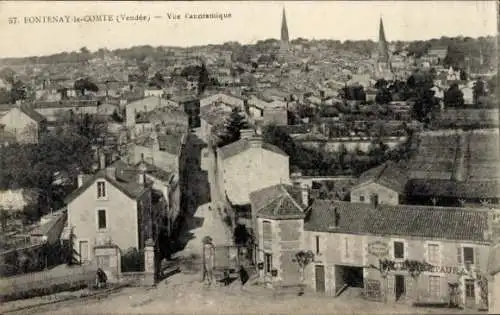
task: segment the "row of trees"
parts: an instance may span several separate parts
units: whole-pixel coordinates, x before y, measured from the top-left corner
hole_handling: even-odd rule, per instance
[[[94,147],[99,144],[98,140],[106,131],[107,126],[106,122],[89,115],[81,117],[74,117],[62,126],[58,127],[54,131],[44,134],[37,145],[14,144],[3,148],[0,152],[0,189],[31,188],[39,194],[38,206],[25,208],[26,219],[36,220],[50,209],[56,209],[62,206],[64,196],[74,188],[78,173],[90,173],[95,162]]]
[[[304,173],[312,173],[316,175],[345,175],[347,174],[358,175],[367,170],[389,160],[398,162],[408,160],[416,150],[415,138],[410,130],[408,132],[408,140],[399,146],[393,149],[389,149],[387,145],[381,141],[373,141],[367,153],[360,150],[353,152],[348,152],[345,146],[341,145],[337,151],[332,153],[321,150],[304,147],[303,145],[294,141],[288,134],[278,127],[270,125],[263,129],[263,133],[264,141],[277,146],[289,155],[292,171],[301,171]]]

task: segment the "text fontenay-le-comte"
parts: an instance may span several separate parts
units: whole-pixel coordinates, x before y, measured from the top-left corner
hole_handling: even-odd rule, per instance
[[[120,16],[122,20],[147,20],[147,16],[139,15],[135,16],[121,15],[118,16],[105,14],[98,15],[72,16],[67,15],[55,16],[28,16],[23,18],[25,24],[30,24],[65,23],[78,23],[85,22],[89,23],[98,22],[111,22],[118,21]]]

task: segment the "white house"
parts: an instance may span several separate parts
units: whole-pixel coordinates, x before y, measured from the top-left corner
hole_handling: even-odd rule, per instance
[[[289,172],[289,159],[288,155],[276,146],[263,142],[261,136],[256,135],[253,130],[242,130],[240,140],[217,149],[217,174],[218,186],[222,200],[227,197],[232,204],[237,205],[244,205],[250,203],[249,196],[250,193],[259,189],[281,183],[285,184],[290,183]]]

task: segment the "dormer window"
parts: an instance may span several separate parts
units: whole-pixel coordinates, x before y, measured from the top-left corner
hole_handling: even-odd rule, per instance
[[[106,188],[105,183],[104,181],[100,181],[98,182],[97,183],[97,198],[101,199],[102,198],[106,198]]]

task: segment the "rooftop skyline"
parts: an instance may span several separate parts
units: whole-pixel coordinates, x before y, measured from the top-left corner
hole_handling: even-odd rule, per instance
[[[141,45],[162,46],[194,46],[237,41],[243,44],[249,44],[269,38],[280,39],[283,8],[286,12],[289,40],[300,37],[310,39],[360,40],[365,39],[378,40],[380,18],[383,18],[386,41],[402,40],[406,41],[459,36],[477,37],[495,35],[497,26],[495,1],[458,1],[422,2],[418,1],[398,2],[387,1],[281,2],[142,2],[139,7],[136,2],[49,2],[20,2],[0,2],[1,22],[0,35],[8,44],[2,48],[2,57],[18,57],[42,55],[78,50],[83,46],[93,51],[102,48],[115,49]],[[102,14],[115,15],[163,15],[162,19],[151,18],[150,22],[42,24],[8,24],[8,17],[18,17],[22,21],[25,16],[80,16]],[[230,13],[232,18],[212,20],[184,20],[185,13]],[[182,20],[168,20],[167,13],[177,13],[182,16]]]

